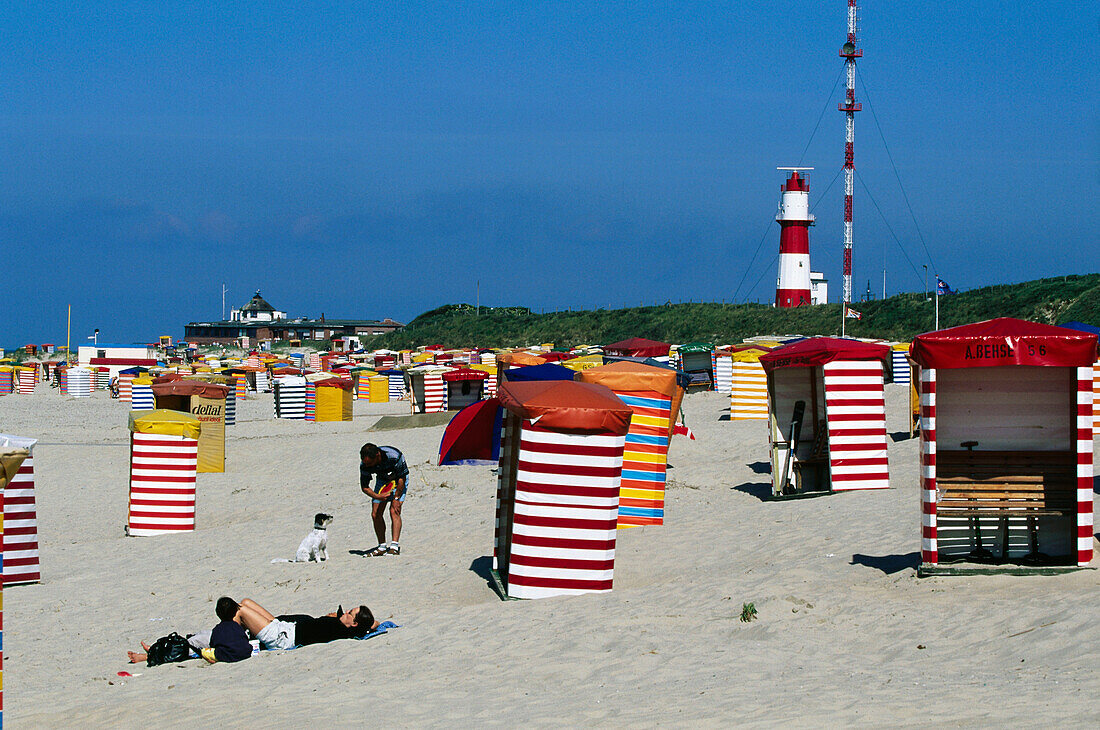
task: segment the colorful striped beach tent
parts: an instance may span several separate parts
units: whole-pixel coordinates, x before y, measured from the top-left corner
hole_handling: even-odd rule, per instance
[[[438,465],[495,465],[499,462],[503,411],[495,397],[469,405],[454,415],[446,429],[440,444],[438,458]]]
[[[631,362],[619,362],[583,371],[578,374],[578,381],[606,386],[631,408],[632,415],[624,449],[618,520],[618,528],[663,524],[672,399],[681,391],[675,371]]]
[[[201,427],[199,419],[187,413],[172,410],[130,411],[131,450],[127,534],[131,536],[148,536],[193,531],[195,526],[196,475]]]
[[[3,492],[2,514],[4,527],[2,538],[2,584],[10,585],[40,582],[40,565],[33,451],[38,440],[7,434],[0,434],[0,451],[26,450],[26,458],[14,473],[8,474],[8,483]]]
[[[190,414],[201,423],[201,434],[198,439],[197,467],[198,473],[219,473],[225,471],[225,408],[229,388],[223,385],[190,379],[160,380],[151,385],[157,409],[165,409]]]
[[[912,379],[911,366],[909,361],[908,354],[910,343],[898,343],[891,346],[891,378],[893,383],[909,385]]]
[[[910,355],[919,367],[921,408],[922,573],[939,572],[941,563],[956,561],[1039,567],[1088,565],[1093,559],[1093,369],[1097,353],[1097,334],[1008,318],[1001,318],[918,335],[911,344]]]
[[[766,375],[759,358],[770,350],[766,348],[753,345],[733,348],[727,358],[730,364],[730,420],[768,420],[768,395]]]
[[[315,389],[315,405],[314,420],[319,422],[330,421],[353,421],[352,393],[353,387],[352,381],[336,377],[315,381],[313,385]]]
[[[498,483],[493,570],[503,597],[536,598],[593,592],[607,592],[612,590],[617,519],[623,450],[633,411],[604,386],[568,381],[504,382],[497,396],[505,410]]]
[[[405,371],[407,382],[407,388],[412,396],[410,405],[413,413],[425,413],[442,412],[447,410],[447,388],[441,375],[450,368],[429,364],[415,367]]]
[[[10,479],[18,473],[22,463],[29,455],[25,449],[21,449],[4,447],[0,449],[0,540],[3,540],[4,524],[2,516],[4,497]],[[2,670],[3,666],[2,653],[0,653],[0,724],[2,724]],[[0,646],[2,646],[2,617],[3,582],[0,580]],[[0,570],[2,570],[4,559],[3,552],[0,552]]]
[[[442,377],[447,389],[447,410],[460,410],[483,399],[485,381],[489,374],[481,370],[468,368],[461,368],[443,372]]]
[[[769,424],[773,489],[773,497],[778,498],[845,490],[889,488],[885,418],[884,375],[890,356],[887,346],[839,338],[815,337],[777,348],[759,358],[767,375]]]

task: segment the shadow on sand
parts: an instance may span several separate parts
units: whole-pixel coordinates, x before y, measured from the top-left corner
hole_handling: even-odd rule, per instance
[[[920,564],[920,552],[915,552],[903,554],[896,554],[877,556],[854,554],[850,564],[855,565],[860,565],[880,570],[887,575],[897,573],[907,569],[916,570]]]
[[[769,483],[745,483],[731,487],[731,489],[745,493],[755,497],[763,501],[768,501],[772,493],[772,485]]]
[[[491,572],[492,566],[492,556],[482,556],[472,560],[469,570],[485,580],[488,587],[496,594],[497,590],[496,585]]]

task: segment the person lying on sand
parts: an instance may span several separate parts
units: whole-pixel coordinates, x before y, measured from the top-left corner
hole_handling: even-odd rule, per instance
[[[252,648],[240,618],[241,607],[233,599],[223,596],[218,600],[215,611],[221,622],[210,631],[187,636],[188,644],[208,662],[234,662],[249,658],[252,652]],[[150,645],[141,641],[142,652],[128,651],[127,654],[131,663],[147,662]]]
[[[252,600],[245,597],[240,604],[240,617],[243,624],[260,642],[265,649],[285,649],[348,638],[360,638],[379,626],[368,606],[361,605],[344,613],[341,608],[320,618],[301,614],[291,614],[275,616]]]

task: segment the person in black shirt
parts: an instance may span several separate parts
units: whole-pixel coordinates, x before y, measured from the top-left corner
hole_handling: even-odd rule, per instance
[[[340,608],[324,616],[314,617],[303,614],[287,614],[275,616],[251,599],[246,598],[241,601],[241,614],[246,627],[258,637],[271,625],[277,626],[290,624],[292,628],[288,632],[292,637],[290,646],[302,646],[319,643],[326,643],[337,639],[360,638],[379,626],[368,606],[362,605],[345,612]],[[288,646],[276,646],[272,648],[291,648]]]
[[[221,597],[216,605],[216,613],[221,621],[212,631],[188,635],[187,639],[193,650],[197,652],[209,662],[234,662],[249,658],[253,652],[245,628],[241,625],[240,606],[230,597]],[[142,652],[127,651],[131,663],[147,662],[150,645],[142,641]]]
[[[406,494],[409,471],[402,453],[396,448],[389,446],[378,446],[372,443],[366,443],[361,447],[360,484],[362,492],[372,498],[372,519],[379,545],[367,553],[370,557],[388,554],[400,555],[399,539],[402,527],[401,511]],[[387,502],[392,526],[392,541],[387,545],[384,515]],[[375,484],[372,490],[371,481]]]

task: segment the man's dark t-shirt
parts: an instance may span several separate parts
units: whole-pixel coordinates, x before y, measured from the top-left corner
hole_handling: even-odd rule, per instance
[[[253,651],[244,627],[231,620],[221,622],[211,631],[210,645],[218,662],[236,662],[249,658]]]
[[[326,643],[337,639],[357,638],[360,630],[354,627],[348,628],[337,618],[329,616],[313,617],[306,615],[281,615],[276,618],[281,620],[295,623],[295,640],[297,645],[302,646],[319,643]]]
[[[391,481],[401,478],[408,478],[409,472],[403,455],[398,449],[388,446],[379,447],[382,458],[378,464],[370,468],[360,462],[360,486],[370,488],[372,479],[375,478],[375,489],[379,488]]]

